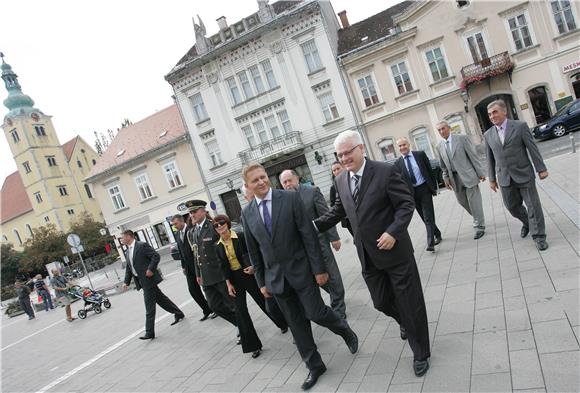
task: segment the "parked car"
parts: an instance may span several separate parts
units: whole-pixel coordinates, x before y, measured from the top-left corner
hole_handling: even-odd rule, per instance
[[[553,137],[560,137],[565,135],[566,133],[580,129],[580,98],[567,104],[563,107],[550,119],[544,123],[532,128],[532,133],[535,138],[541,140]]]

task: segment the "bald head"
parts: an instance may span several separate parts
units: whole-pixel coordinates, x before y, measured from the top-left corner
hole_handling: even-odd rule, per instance
[[[279,177],[280,182],[285,190],[297,190],[299,186],[299,177],[295,171],[291,169],[287,169],[282,172]]]

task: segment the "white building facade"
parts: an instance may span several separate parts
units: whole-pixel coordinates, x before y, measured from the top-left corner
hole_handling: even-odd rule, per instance
[[[174,89],[176,99],[196,151],[210,197],[216,203],[218,211],[225,212],[234,220],[239,218],[241,207],[245,202],[239,190],[243,183],[241,173],[243,166],[251,162],[261,162],[266,168],[274,187],[280,186],[277,177],[283,169],[293,168],[300,176],[302,182],[316,184],[326,196],[331,184],[330,165],[335,159],[332,143],[337,133],[356,127],[356,121],[337,62],[337,32],[340,27],[329,2],[308,1],[302,2],[280,1],[271,5],[264,1],[258,1],[259,11],[229,26],[223,18],[218,19],[220,32],[206,39],[204,23],[196,24],[196,44],[165,78]]]

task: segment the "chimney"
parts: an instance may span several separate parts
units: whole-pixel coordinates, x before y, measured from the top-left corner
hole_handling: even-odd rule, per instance
[[[218,26],[220,30],[221,31],[227,29],[228,26],[226,21],[226,17],[222,16],[216,19]]]
[[[339,11],[338,15],[340,19],[342,27],[342,28],[346,28],[350,27],[350,23],[349,23],[346,10],[344,10],[340,12]]]

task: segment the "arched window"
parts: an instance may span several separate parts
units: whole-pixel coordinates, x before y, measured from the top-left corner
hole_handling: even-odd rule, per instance
[[[4,242],[8,242],[8,239],[6,235],[2,235],[2,241]]]
[[[15,229],[13,229],[14,234],[19,245],[22,245],[23,243],[18,231]]]
[[[28,224],[26,224],[26,228],[29,236],[31,238],[35,237],[34,236],[31,226]]]
[[[466,129],[464,121],[462,116],[461,115],[456,113],[457,114],[452,114],[446,117],[445,118],[444,120],[448,122],[450,128],[452,133],[461,134],[466,134]]]

